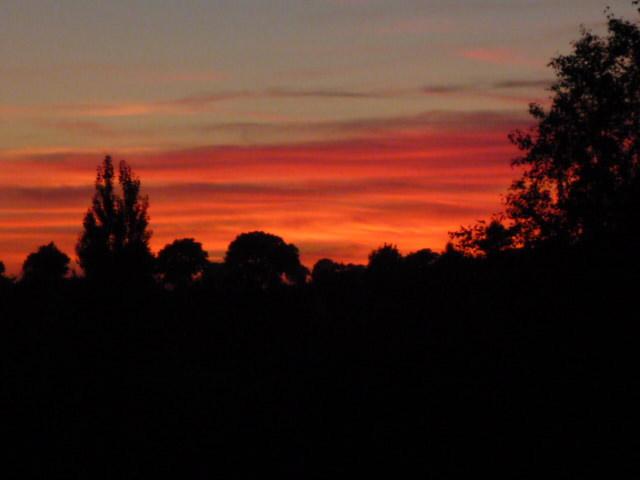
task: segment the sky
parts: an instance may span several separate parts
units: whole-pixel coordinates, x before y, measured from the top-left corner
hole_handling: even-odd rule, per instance
[[[508,132],[531,125],[526,106],[531,102],[549,102],[547,88],[554,74],[547,64],[553,56],[570,52],[571,42],[579,37],[580,25],[602,33],[605,5],[628,19],[636,16],[629,0],[331,0],[0,0],[0,260],[16,275],[25,256],[51,240],[73,258],[83,216],[90,204],[96,167],[106,154],[127,161],[141,179],[143,192],[149,195],[153,251],[178,238],[191,237],[202,243],[213,261],[222,259],[227,245],[239,233],[255,230],[269,231],[297,245],[307,266],[324,257],[346,262],[365,262],[370,251],[386,242],[406,253],[422,248],[443,249],[450,232],[501,210],[502,197],[517,174],[509,165],[518,152],[507,140]]]

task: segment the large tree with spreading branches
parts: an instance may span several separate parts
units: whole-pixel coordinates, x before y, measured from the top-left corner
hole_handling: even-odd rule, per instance
[[[453,233],[452,237],[467,251],[482,252],[487,244],[495,245],[487,235],[500,232],[499,247],[504,250],[510,246],[534,246],[542,244],[598,244],[612,240],[627,242],[638,237],[640,205],[640,30],[638,22],[618,18],[607,9],[607,32],[602,36],[583,28],[570,53],[553,58],[549,64],[557,76],[550,88],[550,105],[531,104],[529,111],[535,123],[530,129],[514,131],[509,138],[522,152],[512,163],[523,170],[522,176],[513,183],[506,198],[506,207],[503,215],[504,229],[499,229],[495,219],[487,228],[483,225]]]

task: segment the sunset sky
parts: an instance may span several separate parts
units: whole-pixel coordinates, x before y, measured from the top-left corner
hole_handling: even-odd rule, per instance
[[[527,103],[546,99],[546,87],[554,75],[546,65],[553,55],[568,52],[581,24],[596,31],[603,31],[603,8],[609,3],[618,15],[635,18],[629,0],[143,0],[114,1],[78,0],[0,0],[0,258],[15,275],[26,255],[51,240],[73,258],[83,216],[90,203],[96,167],[107,153],[131,163],[149,197],[154,252],[175,238],[195,237],[217,261],[236,234],[253,230],[269,231],[297,245],[307,266],[323,256],[341,261],[364,262],[369,251],[385,242],[397,244],[404,253],[424,247],[443,249],[448,232],[499,210],[502,196],[516,174],[508,163],[517,153],[506,138],[511,129],[528,125]]]

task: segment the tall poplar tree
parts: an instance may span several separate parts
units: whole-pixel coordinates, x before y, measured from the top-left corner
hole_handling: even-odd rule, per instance
[[[141,183],[124,160],[119,163],[117,179],[121,193],[116,191],[114,165],[110,156],[106,156],[102,163],[98,166],[94,194],[91,206],[84,217],[83,230],[76,247],[79,263],[88,278],[127,283],[151,275],[153,264],[153,258],[149,248],[151,233],[149,229],[148,198],[140,193]]]

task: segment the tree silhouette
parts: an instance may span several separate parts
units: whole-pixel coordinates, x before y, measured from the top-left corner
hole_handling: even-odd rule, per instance
[[[385,244],[370,253],[367,268],[367,276],[371,286],[377,294],[381,291],[387,291],[398,286],[398,281],[401,277],[403,265],[403,258],[398,249],[395,245]]]
[[[6,269],[4,263],[0,261],[0,289],[2,289],[6,287],[11,284],[12,280],[6,276],[5,277]]]
[[[509,138],[524,153],[512,163],[526,170],[521,178],[513,183],[507,198],[507,215],[517,227],[521,242],[529,245],[542,241],[555,240],[564,242],[589,241],[609,235],[636,235],[630,230],[637,230],[640,198],[640,28],[636,23],[620,19],[607,13],[608,34],[603,37],[583,29],[581,38],[573,44],[572,54],[556,56],[550,63],[557,77],[551,88],[552,102],[548,109],[532,103],[529,112],[537,124],[528,131],[514,131]]]
[[[69,270],[69,266],[70,258],[58,249],[53,242],[40,247],[36,252],[29,254],[22,266],[22,278],[24,282],[43,284],[52,284],[60,281],[65,277]]]
[[[469,227],[462,227],[459,231],[450,233],[450,236],[460,251],[469,256],[480,256],[488,258],[493,258],[497,256],[501,253],[513,247],[517,230],[517,226],[513,225],[509,226],[505,225],[502,220],[498,218],[494,218],[488,224],[484,221],[479,221],[476,225]]]
[[[630,246],[640,233],[640,26],[636,23],[621,19],[607,11],[608,34],[603,37],[584,29],[580,39],[573,43],[572,54],[555,56],[549,64],[555,72],[556,79],[551,86],[551,106],[547,109],[536,103],[530,105],[529,112],[536,124],[527,131],[515,130],[508,138],[523,152],[512,161],[512,165],[524,169],[522,176],[512,184],[506,198],[505,213],[488,224],[484,222],[449,233],[457,249],[467,255],[492,256],[514,246],[593,244],[609,244],[613,238]]]
[[[130,167],[122,160],[119,165],[118,182],[121,188],[121,196],[116,192],[114,182],[115,174],[111,157],[107,156],[98,168],[92,205],[86,214],[83,223],[83,231],[76,247],[79,262],[87,277],[126,281],[150,275],[153,258],[148,245],[151,233],[148,229],[148,198],[140,194],[140,180],[134,176]]]
[[[190,284],[197,275],[201,274],[208,264],[208,253],[203,250],[201,243],[197,242],[192,238],[186,238],[184,239],[178,239],[167,245],[158,253],[156,262],[157,270],[161,275],[164,282],[175,287],[182,288]]]
[[[335,279],[336,275],[344,269],[344,265],[327,258],[317,260],[312,270],[311,275],[313,283],[318,285],[331,283]]]
[[[403,260],[404,265],[405,275],[412,278],[423,278],[428,270],[438,261],[440,255],[430,249],[423,249],[413,252],[405,256]]]
[[[385,244],[372,252],[370,252],[368,266],[369,271],[377,275],[387,275],[397,271],[402,261],[402,256],[396,246],[391,244]]]
[[[362,284],[366,271],[366,267],[362,265],[347,264],[336,262],[328,258],[324,258],[317,261],[312,270],[311,277],[314,286],[324,291],[332,290],[337,292],[341,295],[350,296],[355,295],[355,289]]]
[[[229,269],[235,279],[245,285],[258,287],[263,289],[286,283],[297,285],[304,283],[308,274],[308,270],[300,262],[298,249],[295,245],[286,243],[283,239],[275,235],[259,231],[239,234],[230,244],[225,256],[225,264]]]

